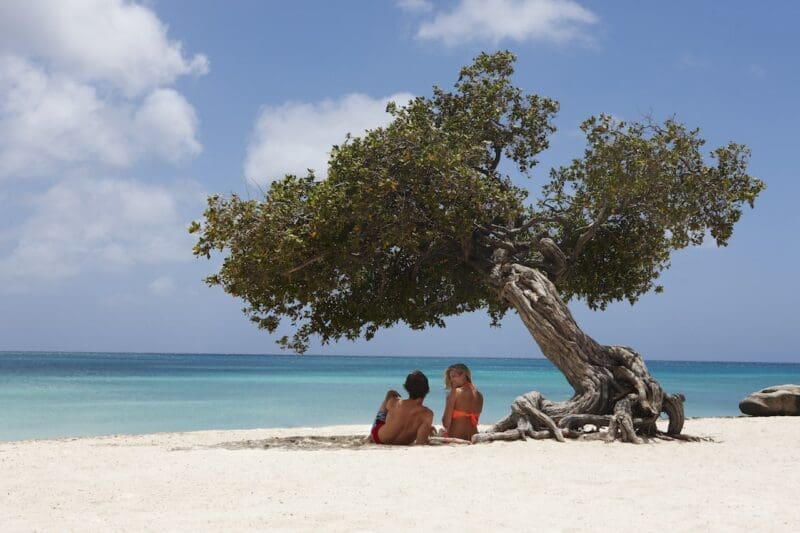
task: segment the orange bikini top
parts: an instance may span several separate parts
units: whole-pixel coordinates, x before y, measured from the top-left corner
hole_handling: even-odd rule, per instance
[[[451,415],[453,419],[458,418],[468,418],[470,422],[473,427],[477,428],[479,419],[480,413],[469,412],[456,409],[453,409],[452,415]],[[470,382],[466,382],[465,386],[471,388],[474,392],[475,386]]]
[[[460,418],[468,418],[472,426],[477,428],[479,419],[480,413],[476,413],[458,410],[459,409],[453,409],[452,416],[453,419]]]

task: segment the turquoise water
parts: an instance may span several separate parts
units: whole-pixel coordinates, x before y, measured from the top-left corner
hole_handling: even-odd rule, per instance
[[[406,373],[417,368],[428,374],[432,390],[426,401],[439,420],[445,399],[440,379],[444,369],[455,360],[448,358],[169,354],[0,352],[0,440],[10,440],[67,436],[266,427],[289,427],[370,423],[387,388],[401,390]],[[685,393],[687,416],[738,416],[738,401],[747,394],[767,386],[786,383],[800,383],[800,364],[648,361],[648,368],[668,392]],[[568,398],[572,392],[561,374],[545,359],[476,358],[463,360],[472,370],[475,383],[486,396],[482,422],[492,422],[506,415],[515,396],[534,389],[555,400]]]

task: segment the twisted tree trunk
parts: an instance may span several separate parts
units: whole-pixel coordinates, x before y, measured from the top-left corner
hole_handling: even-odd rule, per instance
[[[541,271],[514,263],[500,263],[491,274],[501,297],[514,307],[544,354],[564,375],[576,393],[568,401],[554,402],[545,399],[537,392],[531,392],[517,398],[512,405],[511,414],[493,426],[489,432],[476,434],[472,442],[553,437],[561,441],[566,437],[587,437],[584,427],[591,424],[596,429],[595,438],[616,439],[637,443],[642,442],[640,435],[657,435],[656,421],[663,411],[670,419],[667,435],[680,435],[684,420],[682,395],[666,395],[658,382],[651,377],[641,356],[631,348],[600,345],[579,328],[553,283]],[[598,429],[608,426],[608,431],[603,435]]]

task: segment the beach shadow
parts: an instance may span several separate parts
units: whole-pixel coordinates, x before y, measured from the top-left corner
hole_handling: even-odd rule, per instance
[[[407,448],[407,446],[377,445],[366,440],[364,436],[356,435],[302,436],[274,437],[262,439],[249,439],[225,442],[207,446],[173,447],[169,451],[183,451],[196,450],[201,448],[210,449],[247,450],[259,449],[266,450],[306,450],[310,451],[321,450],[364,449],[378,449]],[[669,441],[678,443],[695,442],[719,442],[712,437],[683,435],[671,436],[663,434],[657,436],[644,438],[645,443]],[[469,445],[468,441],[450,438],[432,437],[430,444],[436,446],[458,446]],[[604,433],[597,432],[578,437],[576,441],[604,440]],[[535,439],[527,442],[535,442]],[[521,443],[525,441],[516,441]]]
[[[312,450],[335,449],[355,449],[365,447],[374,447],[374,444],[366,442],[364,437],[359,435],[348,435],[344,436],[302,436],[274,437],[262,439],[225,442],[210,447],[215,448],[222,448],[231,450],[252,449],[271,449]]]
[[[400,447],[404,449],[408,446],[378,445],[366,440],[365,436],[355,435],[346,435],[344,436],[302,436],[274,437],[262,439],[252,439],[220,443],[209,447],[233,450],[254,449],[316,450],[337,449],[384,449]],[[469,445],[468,441],[451,438],[433,437],[429,440],[431,445]]]

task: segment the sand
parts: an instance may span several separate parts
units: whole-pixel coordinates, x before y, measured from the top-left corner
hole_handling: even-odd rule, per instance
[[[430,531],[456,527],[469,531],[517,529],[523,531],[646,531],[658,528],[664,531],[800,531],[800,445],[800,417],[772,418],[712,418],[687,420],[685,433],[713,438],[716,442],[684,443],[658,441],[638,446],[624,443],[532,441],[504,442],[471,446],[391,447],[359,444],[352,436],[367,433],[367,426],[221,431],[6,442],[0,443],[0,531],[195,531],[268,530],[305,531]],[[288,440],[289,435],[309,438]]]

